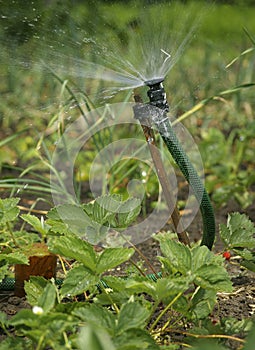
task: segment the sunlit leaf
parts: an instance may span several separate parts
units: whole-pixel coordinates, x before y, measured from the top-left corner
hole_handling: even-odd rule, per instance
[[[19,213],[19,209],[17,206],[17,205],[20,200],[19,198],[8,198],[4,199],[0,199],[0,224],[5,224],[6,222],[10,222],[14,220],[15,220]]]
[[[43,292],[48,282],[47,281],[47,280],[40,276],[31,276],[29,280],[30,281],[25,281],[25,287],[24,287],[26,294],[27,301],[33,306],[38,304],[38,300]]]
[[[231,281],[229,276],[224,266],[220,266],[215,264],[210,264],[208,265],[204,265],[197,269],[196,274],[195,283],[205,289],[212,289],[219,292],[219,291],[224,292],[230,292],[233,290]]]
[[[86,227],[92,225],[92,221],[82,208],[81,206],[69,204],[61,205],[56,207],[49,211],[47,215],[48,219],[46,223],[51,226],[51,230],[54,232],[63,234],[66,233],[71,232],[77,235],[81,236],[85,236]]]
[[[180,243],[173,240],[171,236],[170,240],[167,234],[159,234],[155,236],[155,239],[159,241],[160,243],[160,248],[163,254],[168,260],[173,269],[182,273],[182,274],[186,274],[187,272],[191,270],[191,253],[188,247]]]
[[[100,255],[98,260],[96,269],[97,273],[101,274],[102,273],[117,266],[126,261],[129,260],[134,253],[134,249],[132,248],[106,248]]]
[[[18,251],[16,252],[15,252],[7,254],[1,253],[0,256],[0,261],[3,260],[4,260],[10,264],[24,264],[28,265],[29,263],[28,257],[24,254]]]
[[[36,231],[42,234],[43,236],[46,235],[47,231],[48,231],[47,229],[43,227],[41,222],[36,216],[29,214],[23,214],[22,213],[21,218],[33,227],[35,231]]]
[[[95,271],[96,265],[96,255],[93,248],[90,244],[85,241],[74,235],[69,234],[69,235],[57,237],[52,237],[49,239],[48,246],[50,251],[61,256],[74,259],[80,262],[92,271]]]

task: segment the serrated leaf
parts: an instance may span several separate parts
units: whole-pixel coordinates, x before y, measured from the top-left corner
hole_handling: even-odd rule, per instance
[[[78,345],[80,350],[89,350],[87,349],[96,350],[116,350],[116,349],[106,331],[103,329],[98,328],[94,326],[94,327],[89,324],[87,325],[81,329],[80,334],[78,340]]]
[[[106,248],[100,255],[97,262],[96,272],[100,274],[119,265],[124,262],[130,259],[131,257],[134,253],[134,249],[132,248]]]
[[[136,328],[143,328],[145,325],[146,321],[150,315],[150,311],[141,305],[137,302],[129,302],[122,305],[119,314],[118,313],[118,318],[116,330],[116,334],[118,335],[128,330],[129,329]]]
[[[106,225],[106,227],[119,228],[125,228],[129,226],[132,221],[136,218],[139,213],[141,208],[139,199],[134,198],[130,198],[123,202],[121,196],[117,195],[106,195],[97,198],[93,203],[85,204],[83,207],[86,212],[90,217],[94,221],[103,225]]]
[[[14,253],[5,254],[1,253],[0,256],[0,261],[4,260],[10,264],[24,264],[29,265],[29,261],[27,256],[25,254],[18,252],[12,252]]]
[[[74,235],[69,234],[69,235],[57,237],[51,237],[48,242],[48,246],[50,251],[56,254],[69,258],[74,259],[82,263],[86,267],[90,269],[91,271],[95,271],[96,267],[96,255],[93,248],[90,244],[85,241]]]
[[[202,288],[200,288],[191,299],[191,306],[190,310],[192,313],[192,319],[196,319],[198,320],[206,318],[212,311],[216,302],[216,291],[214,290],[206,290]]]
[[[90,304],[83,307],[75,309],[72,313],[74,316],[78,317],[81,321],[86,322],[93,326],[104,328],[109,334],[114,335],[115,327],[115,317],[113,313],[106,308],[98,306],[99,305],[94,304]]]
[[[221,266],[214,264],[210,264],[208,265],[204,265],[199,268],[196,272],[195,283],[205,289],[212,289],[218,292],[230,292],[233,290],[231,281],[229,276],[227,272],[223,266]]]
[[[208,264],[214,261],[215,259],[215,255],[205,246],[200,246],[196,247],[191,250],[192,258],[192,271],[196,273],[197,269],[204,265]]]
[[[184,275],[188,273],[191,269],[191,253],[188,247],[180,243],[173,240],[174,239],[169,239],[168,235],[164,233],[160,234],[157,234],[154,238],[160,242],[160,248],[164,256],[168,259],[169,263],[175,271],[177,271],[183,274]]]
[[[42,308],[44,312],[45,313],[49,312],[54,307],[56,299],[56,290],[53,284],[49,283],[48,283],[44,289],[42,293],[38,299],[38,304],[36,305],[42,307]]]
[[[17,206],[17,205],[20,200],[19,198],[8,198],[4,199],[0,199],[0,224],[4,224],[11,221],[15,220],[19,213],[19,209]]]
[[[65,279],[61,288],[61,294],[63,297],[67,295],[69,295],[73,296],[81,294],[97,284],[99,282],[99,278],[94,274],[93,274],[87,269],[84,266],[80,265],[82,266],[77,266],[68,271],[67,275]]]
[[[125,228],[129,226],[136,218],[139,214],[141,209],[140,200],[135,198],[129,198],[129,199],[121,203],[121,204],[118,211],[117,218],[117,227],[120,228]]]
[[[228,249],[231,249],[235,247],[240,247],[255,248],[255,240],[253,236],[255,232],[255,228],[253,223],[249,219],[246,215],[238,213],[232,213],[228,215],[227,225],[221,224],[220,227],[220,233],[221,237]]]
[[[46,235],[48,230],[43,227],[41,222],[36,216],[29,214],[22,214],[20,217],[26,222],[34,228],[34,230],[40,233],[44,236]]]
[[[43,292],[43,291],[47,284],[48,283],[46,279],[40,276],[31,276],[29,280],[30,281],[25,281],[25,285],[24,287],[26,294],[26,298],[30,305],[33,306],[37,305],[38,300]]]
[[[158,279],[156,283],[156,288],[157,300],[163,300],[170,297],[171,296],[176,295],[181,292],[183,292],[188,289],[190,281],[189,279],[182,276],[180,277],[175,277],[171,276],[166,278]]]
[[[93,222],[85,212],[81,206],[69,204],[60,205],[50,210],[47,215],[48,219],[46,223],[51,226],[51,230],[56,233],[60,233],[62,234],[71,232],[79,236],[85,236],[85,230],[87,226],[92,226]]]

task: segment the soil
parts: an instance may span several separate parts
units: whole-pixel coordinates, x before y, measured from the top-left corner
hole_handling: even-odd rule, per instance
[[[211,316],[214,323],[225,317],[233,317],[239,320],[246,318],[254,317],[255,311],[255,274],[240,267],[240,265],[230,259],[230,261],[226,261],[226,267],[231,277],[233,284],[234,290],[231,294],[221,293],[218,294],[218,302]],[[14,295],[13,291],[6,291],[0,290],[0,311],[5,312],[9,318],[17,313],[21,309],[30,307],[25,298],[20,298]],[[159,251],[158,243],[151,238],[137,245],[137,247],[146,257],[148,259],[154,270],[158,271],[160,268],[159,264],[156,258]],[[232,202],[227,206],[216,211],[216,217],[217,227],[219,223],[226,223],[227,214],[235,211],[242,212],[248,215],[253,222],[255,222],[255,204],[251,206],[244,211],[240,209],[236,203]],[[202,223],[198,214],[198,216],[189,228],[190,240],[195,241],[201,239]],[[222,251],[222,243],[217,238],[214,250],[216,253]],[[228,343],[228,349],[239,349],[237,342],[233,341]],[[117,269],[112,273],[120,275],[124,273],[126,266],[123,266]],[[141,260],[141,257],[137,252],[134,257],[134,261],[137,262]],[[171,229],[171,223],[169,223],[163,228],[166,230]],[[153,272],[148,266],[147,272],[149,273]],[[4,336],[4,335],[0,335],[0,343]],[[176,340],[178,340],[178,335],[176,335]],[[243,337],[240,334],[236,336]]]

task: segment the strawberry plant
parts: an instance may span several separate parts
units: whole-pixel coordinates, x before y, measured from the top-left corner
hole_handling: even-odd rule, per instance
[[[255,272],[255,237],[254,239],[255,229],[254,225],[251,221],[246,215],[235,212],[228,215],[227,224],[220,224],[220,236],[225,246],[226,251],[229,255],[231,250],[235,255],[240,256],[240,264],[251,271]]]

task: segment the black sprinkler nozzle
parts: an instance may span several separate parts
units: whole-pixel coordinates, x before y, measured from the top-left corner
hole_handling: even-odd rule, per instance
[[[149,87],[147,94],[149,98],[150,102],[150,104],[161,109],[165,111],[169,111],[169,107],[166,98],[166,94],[163,85],[164,78],[158,78],[150,80],[148,80],[143,83]]]

